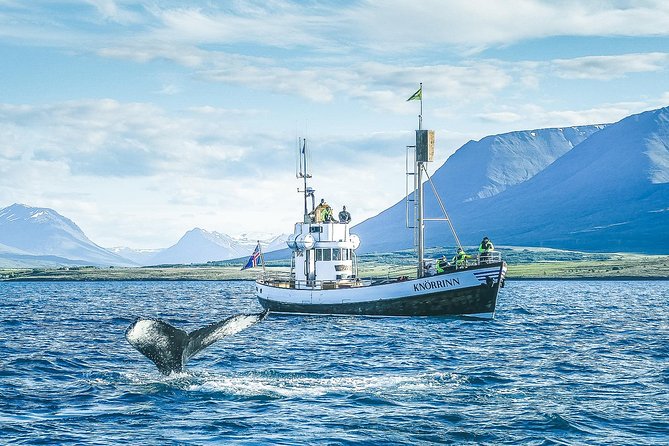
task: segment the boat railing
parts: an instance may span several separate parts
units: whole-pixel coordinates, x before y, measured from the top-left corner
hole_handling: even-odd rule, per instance
[[[293,274],[286,272],[267,272],[258,277],[258,282],[267,285],[281,288],[302,289],[317,289],[319,290],[343,288],[349,288],[361,286],[369,284],[368,280],[352,277],[334,280],[296,280]]]
[[[397,282],[416,278],[416,270],[415,266],[391,266],[379,271],[380,270],[363,271],[359,276],[365,278],[361,280],[368,281],[373,284]]]
[[[484,264],[495,263],[501,262],[502,260],[501,251],[489,251],[487,252],[481,253],[477,256],[476,260],[478,265]]]
[[[494,263],[498,263],[502,261],[501,251],[490,251],[489,252],[481,253],[462,260],[457,262],[451,261],[447,262],[447,265],[443,267],[443,272],[465,269],[469,267],[477,266]],[[440,259],[425,259],[426,275],[432,275],[439,274],[437,267],[437,263]]]

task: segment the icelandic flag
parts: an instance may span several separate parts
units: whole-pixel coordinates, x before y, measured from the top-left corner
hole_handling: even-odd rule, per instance
[[[260,243],[258,243],[254,251],[250,257],[247,262],[241,269],[242,270],[250,268],[256,267],[261,259],[262,261],[261,254],[261,250]]]

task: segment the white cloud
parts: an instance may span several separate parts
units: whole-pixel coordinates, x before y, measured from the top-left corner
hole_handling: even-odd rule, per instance
[[[500,112],[483,113],[479,115],[480,119],[487,120],[492,122],[505,123],[516,122],[522,120],[522,115],[515,112],[505,111]]]
[[[583,125],[614,123],[630,115],[665,106],[668,102],[669,92],[661,98],[644,101],[608,103],[596,107],[581,109],[548,109],[544,106],[533,104],[526,104],[513,110],[504,109],[494,112],[480,114],[479,118],[488,121],[499,123],[521,123],[522,127],[516,128],[516,130],[525,130],[533,128],[552,128]],[[508,131],[514,130],[509,128]]]
[[[50,161],[57,160],[67,163],[73,175],[90,175],[123,177],[151,175],[157,171],[177,173],[200,167],[199,175],[213,175],[210,168],[243,159],[247,144],[234,122],[240,115],[234,112],[226,113],[228,122],[217,119],[222,112],[204,120],[202,113],[183,113],[178,116],[173,116],[153,105],[138,103],[122,103],[108,99],[100,100],[68,101],[64,103],[41,106],[30,106],[0,105],[0,117],[4,122],[5,131],[13,135],[14,145],[20,147],[29,159]]]
[[[140,21],[140,16],[136,13],[130,11],[119,6],[117,1],[113,0],[83,0],[87,3],[90,4],[96,8],[101,16],[105,19],[115,22],[128,24],[135,23]]]
[[[607,80],[622,77],[630,73],[651,72],[665,70],[669,64],[669,53],[664,53],[655,52],[651,53],[645,53],[627,54],[608,56],[595,56],[581,57],[569,59],[557,59],[550,62],[558,76],[567,79],[590,79]]]
[[[669,36],[669,5],[661,0],[584,2],[576,0],[508,0],[496,2],[481,0],[427,0],[419,2],[407,2],[403,0],[369,0],[343,4],[304,3],[299,1],[239,2],[220,4],[213,2],[190,2],[188,6],[176,7],[152,1],[134,2],[107,0],[86,0],[104,19],[122,25],[131,25],[124,29],[117,27],[101,28],[91,31],[68,32],[70,22],[85,20],[80,8],[58,9],[37,3],[13,4],[0,18],[4,35],[28,42],[46,42],[56,34],[67,37],[56,42],[69,41],[72,47],[92,46],[106,33],[109,51],[113,42],[134,41],[139,48],[160,52],[160,46],[176,47],[184,50],[211,45],[250,45],[237,50],[250,55],[260,53],[258,47],[289,49],[350,56],[370,52],[383,54],[448,48],[452,51],[470,53],[492,47],[504,46],[525,40],[559,36]]]
[[[538,39],[554,36],[668,36],[669,8],[662,0],[637,2],[585,2],[574,0],[552,1],[522,0],[510,0],[494,2],[482,0],[429,0],[419,2],[368,0],[341,12],[351,26],[349,30],[367,45],[378,51],[414,50],[442,45],[454,46],[470,52],[494,46],[506,45],[528,39]]]
[[[164,40],[197,43],[251,43],[273,47],[316,46],[325,46],[327,32],[330,28],[331,19],[329,15],[336,11],[330,8],[324,13],[322,8],[305,8],[298,3],[276,2],[257,4],[252,8],[250,3],[238,3],[231,8],[225,10],[193,8],[185,8],[154,10],[161,26],[152,31],[151,37],[160,40]]]

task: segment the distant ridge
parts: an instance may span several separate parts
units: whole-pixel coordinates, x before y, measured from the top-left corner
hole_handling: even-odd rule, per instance
[[[75,223],[61,215],[52,209],[33,207],[22,204],[14,204],[0,210],[0,258],[4,259],[4,263],[31,264],[31,255],[36,265],[65,264],[133,266],[133,262],[112,253],[92,242]]]
[[[238,237],[234,237],[218,232],[210,232],[200,228],[196,228],[187,232],[176,244],[149,257],[143,261],[143,265],[178,264],[196,264],[240,258],[251,254],[259,241],[253,237],[249,238],[250,234],[244,234]],[[268,237],[260,242],[264,252],[268,252],[285,247],[285,242],[287,235],[254,234],[258,237]]]
[[[242,256],[246,251],[231,237],[225,234],[214,232],[209,232],[200,228],[196,228],[189,231],[174,245],[166,249],[147,259],[148,264],[178,264],[205,263],[211,261],[228,259]]]
[[[225,260],[247,256],[252,252],[259,239],[265,253],[284,248],[287,234],[276,235],[266,234],[245,234],[235,237],[216,232],[211,232],[198,228],[189,231],[174,245],[165,249],[150,249],[138,250],[120,247],[105,249],[92,242],[75,223],[52,209],[28,206],[23,204],[14,204],[0,210],[0,267],[15,268],[78,266],[143,266],[163,264],[186,264]]]

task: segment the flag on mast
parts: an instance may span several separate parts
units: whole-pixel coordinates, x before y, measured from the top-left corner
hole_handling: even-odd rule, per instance
[[[421,83],[421,87],[412,95],[407,99],[407,101],[418,100],[422,100],[422,85]]]
[[[262,258],[262,256],[260,243],[259,241],[254,251],[250,257],[247,262],[241,269],[242,270],[255,267],[257,266],[260,261],[263,265],[263,269],[264,267],[264,262]]]

